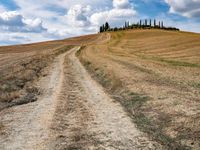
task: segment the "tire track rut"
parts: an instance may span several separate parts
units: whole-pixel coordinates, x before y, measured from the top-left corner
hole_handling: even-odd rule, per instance
[[[52,134],[56,136],[52,141],[50,145],[51,149],[128,149],[162,149],[159,144],[148,139],[146,135],[138,130],[124,111],[121,106],[108,96],[104,91],[102,87],[93,80],[84,68],[75,55],[79,48],[75,48],[70,51],[66,57],[65,62],[64,72],[64,76],[65,76],[62,89],[59,98],[59,100],[52,127]]]
[[[41,79],[38,86],[42,86],[43,91],[43,95],[35,102],[20,106],[17,106],[0,112],[0,119],[4,124],[6,128],[6,134],[0,137],[0,149],[7,150],[12,150],[16,149],[23,150],[38,150],[55,149],[59,150],[70,149],[120,149],[143,149],[161,149],[160,145],[148,139],[146,135],[137,129],[119,103],[117,103],[106,94],[101,86],[92,79],[75,55],[75,54],[80,48],[76,47],[69,51],[56,57],[53,64],[50,68],[50,72],[48,76]]]

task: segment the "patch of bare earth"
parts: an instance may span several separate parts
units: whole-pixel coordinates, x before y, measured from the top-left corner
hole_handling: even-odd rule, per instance
[[[143,133],[137,129],[119,103],[117,103],[106,94],[100,85],[95,82],[90,76],[78,60],[75,55],[77,49],[72,49],[66,57],[64,67],[64,78],[62,88],[58,98],[58,103],[55,115],[52,126],[52,135],[55,135],[50,144],[50,149],[118,149],[163,149],[158,143],[151,140]]]

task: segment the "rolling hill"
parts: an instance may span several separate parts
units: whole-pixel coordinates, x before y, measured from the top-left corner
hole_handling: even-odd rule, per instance
[[[136,149],[198,149],[200,144],[200,54],[200,34],[152,29],[142,30],[138,30],[132,30],[113,32],[109,32],[56,41],[45,42],[32,44],[0,47],[0,145],[0,149],[20,148],[25,149]]]
[[[111,40],[106,43],[99,45],[94,45],[88,46],[81,51],[79,57],[87,69],[94,77],[107,91],[115,99],[120,102],[125,109],[133,119],[133,120],[141,130],[147,133],[152,137],[165,145],[169,145],[171,150],[175,145],[179,147],[181,145],[185,145],[197,148],[199,144],[199,120],[200,114],[199,110],[200,88],[200,35],[198,34],[182,32],[175,32],[159,30],[131,30],[129,31],[117,32],[111,33]]]

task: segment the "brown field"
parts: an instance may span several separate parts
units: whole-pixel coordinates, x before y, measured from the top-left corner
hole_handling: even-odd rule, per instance
[[[45,42],[32,44],[12,46],[6,46],[0,47],[0,105],[0,110],[12,106],[24,104],[36,100],[36,95],[40,94],[39,89],[35,88],[34,82],[38,80],[40,76],[45,76],[44,69],[51,64],[55,57],[64,52],[77,45],[88,44],[95,41],[98,38],[102,38],[95,35],[84,36],[75,38],[71,38],[66,40]]]
[[[20,45],[10,46],[6,46],[0,47],[0,70],[4,69],[5,66],[6,70],[8,67],[13,65],[14,64],[18,64],[18,62],[32,57],[32,56],[37,55],[43,53],[49,53],[53,52],[57,49],[62,48],[62,47],[72,45],[70,46],[80,45],[93,42],[96,38],[97,40],[97,35],[87,35],[89,36],[84,36],[75,38],[71,38],[66,40],[54,41],[37,43],[33,44]]]
[[[9,46],[0,47],[0,149],[96,149],[171,149],[169,150],[199,149],[200,145],[200,34],[193,33],[170,31],[152,29],[150,30],[132,30],[99,34],[90,35],[58,41],[54,41],[23,45]]]
[[[111,40],[106,43],[98,45],[91,45],[84,48],[79,52],[79,58],[88,70],[103,86],[112,97],[121,103],[124,108],[133,119],[139,129],[147,133],[151,137],[158,141],[163,145],[170,149],[185,149],[189,148],[198,149],[200,145],[200,59],[200,35],[192,33],[155,30],[132,30],[128,31],[111,33]]]

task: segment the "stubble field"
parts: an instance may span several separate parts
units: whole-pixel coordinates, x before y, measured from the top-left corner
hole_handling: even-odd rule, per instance
[[[115,99],[120,102],[129,115],[137,125],[137,127],[148,134],[148,135],[168,148],[172,149],[179,148],[177,149],[191,148],[198,149],[200,142],[200,85],[200,35],[192,33],[155,30],[132,30],[126,31],[111,33],[111,40],[106,43],[98,45],[91,45],[83,48],[78,54],[81,61],[97,81],[102,84],[109,94]]]
[[[181,149],[198,149],[200,145],[200,34],[183,32],[156,30],[132,30],[91,35],[63,40],[23,45],[0,47],[0,149]]]

